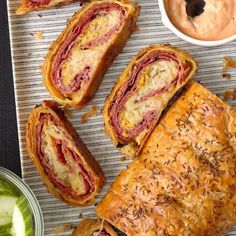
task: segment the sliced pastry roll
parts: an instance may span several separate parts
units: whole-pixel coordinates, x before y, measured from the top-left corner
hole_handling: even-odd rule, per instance
[[[115,58],[122,50],[131,33],[135,30],[137,17],[139,13],[139,6],[126,0],[120,1],[108,0],[106,1],[93,1],[84,6],[80,11],[73,16],[69,22],[67,27],[53,44],[50,48],[43,67],[44,82],[47,88],[53,97],[62,104],[66,104],[77,108],[81,108],[92,99],[100,84],[103,78],[105,73]]]
[[[140,156],[131,163],[117,178],[106,195],[97,207],[97,214],[100,218],[104,219],[129,236],[221,236],[226,235],[228,230],[236,224],[236,111],[198,83],[192,83],[187,89],[162,117],[159,123],[155,128],[144,145]]]
[[[71,205],[87,205],[93,201],[103,185],[105,181],[103,173],[99,165],[93,157],[72,126],[65,116],[62,110],[58,107],[56,103],[52,101],[44,101],[43,104],[33,109],[28,119],[26,139],[27,143],[27,150],[35,165],[43,181],[49,192],[64,202]]]
[[[116,232],[113,230],[109,224],[102,220],[85,219],[78,225],[77,226],[75,230],[73,231],[72,236],[118,236]]]
[[[115,146],[122,152],[131,157],[133,157],[138,154],[150,133],[157,123],[163,111],[174,94],[192,78],[196,71],[196,62],[188,53],[166,45],[150,46],[144,49],[134,58],[126,69],[122,74],[105,103],[104,114],[105,130],[112,140]]]
[[[78,1],[80,0],[21,0],[21,6],[18,8],[16,13],[19,15],[21,15],[29,12],[34,11],[51,8],[59,5],[66,4]],[[84,0],[83,2],[85,2]]]

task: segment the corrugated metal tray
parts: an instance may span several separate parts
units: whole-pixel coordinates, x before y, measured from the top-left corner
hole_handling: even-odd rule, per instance
[[[15,91],[17,113],[18,129],[20,145],[21,162],[23,178],[33,190],[37,197],[41,205],[45,222],[45,235],[49,236],[54,235],[53,228],[63,224],[69,223],[76,224],[83,217],[95,217],[94,206],[79,208],[67,206],[48,194],[26,152],[25,131],[25,127],[29,113],[35,105],[41,103],[43,99],[47,99],[51,97],[42,83],[42,79],[40,68],[48,49],[51,44],[65,27],[67,21],[74,13],[80,9],[80,3],[60,7],[62,8],[32,13],[24,16],[16,16],[15,11],[20,1],[18,0],[8,0],[8,12],[10,27],[10,32]],[[121,156],[105,135],[103,131],[103,122],[101,112],[86,124],[82,124],[80,120],[81,115],[94,104],[101,110],[103,106],[105,98],[110,92],[117,78],[135,54],[141,49],[151,44],[170,43],[178,47],[189,51],[199,61],[199,67],[198,74],[195,78],[212,91],[221,96],[222,96],[224,91],[234,88],[236,84],[236,73],[232,72],[232,80],[226,81],[221,77],[222,57],[226,55],[236,57],[236,42],[230,43],[224,46],[212,48],[204,48],[191,45],[181,40],[163,26],[157,0],[138,0],[142,8],[138,23],[139,30],[133,34],[123,51],[118,57],[107,73],[94,100],[84,109],[80,111],[71,110],[73,115],[70,119],[78,132],[94,156],[100,163],[105,173],[108,182],[97,199],[98,202],[106,192],[111,183],[121,170],[126,167],[129,161],[121,162]],[[34,33],[38,31],[43,33],[43,39],[39,41],[35,40]],[[230,101],[231,105],[236,107],[236,102]],[[236,235],[236,229],[228,235]],[[69,232],[62,234],[69,235]]]

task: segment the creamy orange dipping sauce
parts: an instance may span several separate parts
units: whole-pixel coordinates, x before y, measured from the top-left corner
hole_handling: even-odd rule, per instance
[[[185,34],[191,37],[202,40],[217,40],[224,39],[236,34],[236,0],[205,0],[205,5],[203,13],[199,15],[192,18],[189,18],[186,12],[186,0],[164,0],[166,11],[170,20],[175,26],[177,28]]]

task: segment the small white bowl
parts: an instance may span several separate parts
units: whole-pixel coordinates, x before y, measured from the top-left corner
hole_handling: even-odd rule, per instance
[[[165,27],[166,27],[169,29],[179,37],[184,40],[195,45],[210,47],[222,45],[232,41],[236,39],[236,35],[231,36],[227,38],[220,40],[209,41],[203,40],[199,40],[186,35],[176,28],[172,23],[167,14],[164,3],[164,0],[159,0],[159,6],[161,13],[162,17],[162,21]]]

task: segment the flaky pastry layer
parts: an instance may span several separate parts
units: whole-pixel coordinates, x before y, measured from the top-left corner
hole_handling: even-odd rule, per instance
[[[139,158],[132,162],[117,178],[106,195],[98,205],[96,209],[97,215],[121,230],[129,236],[161,236],[165,235],[174,236],[223,236],[236,222],[236,111],[198,83],[192,83],[187,89],[163,116],[158,124],[148,139]]]
[[[117,236],[116,232],[115,232],[107,222],[100,220],[89,219],[85,219],[77,225],[75,230],[73,231],[72,236]]]
[[[63,5],[78,1],[82,2],[86,2],[86,0],[83,1],[79,0],[21,0],[21,6],[17,9],[16,13],[19,15],[21,15],[25,14],[29,12],[41,10],[48,9],[52,8],[56,6]]]

